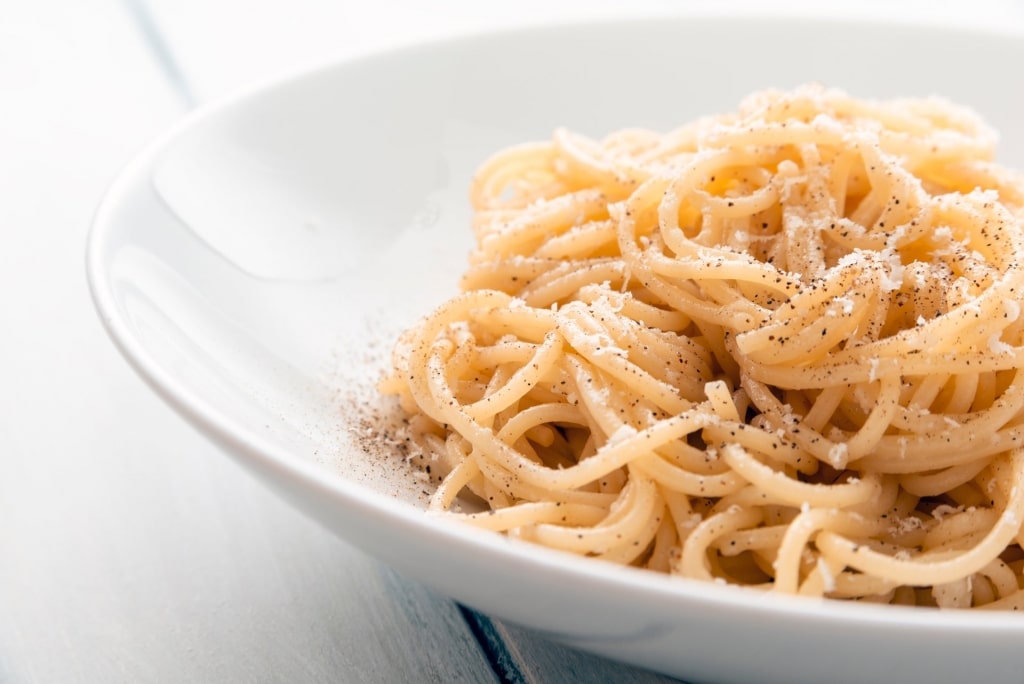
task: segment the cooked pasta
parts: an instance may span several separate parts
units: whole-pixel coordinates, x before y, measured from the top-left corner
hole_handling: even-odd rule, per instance
[[[1024,605],[1024,369],[1024,320],[1020,319],[1024,270],[1024,177],[993,162],[995,135],[974,113],[937,98],[870,102],[817,86],[755,93],[732,113],[700,120],[666,134],[626,129],[597,141],[560,129],[549,142],[517,146],[498,153],[481,166],[471,186],[476,244],[458,294],[401,336],[381,391],[398,395],[422,464],[439,482],[430,508],[484,528],[575,554],[682,576],[785,593],[900,604],[1017,609]]]

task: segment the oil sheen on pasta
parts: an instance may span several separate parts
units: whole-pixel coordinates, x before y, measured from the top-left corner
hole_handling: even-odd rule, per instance
[[[482,527],[573,553],[672,574],[787,593],[917,605],[1017,609],[1023,605],[1024,533],[1024,320],[1020,317],[1024,271],[1024,177],[993,162],[995,135],[974,113],[937,98],[874,102],[812,86],[752,94],[732,113],[693,122],[667,134],[625,129],[597,142],[560,129],[551,141],[508,148],[483,163],[471,186],[476,242],[458,294],[402,336],[382,390],[399,396],[422,460],[441,481],[430,507]],[[465,513],[455,498],[486,503],[486,512]]]

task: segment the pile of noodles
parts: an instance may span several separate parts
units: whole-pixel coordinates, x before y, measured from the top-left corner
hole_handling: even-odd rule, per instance
[[[420,463],[440,482],[431,507],[483,527],[568,552],[678,575],[791,593],[907,604],[1015,609],[1023,604],[1021,523],[1024,519],[1024,322],[1021,318],[1024,178],[992,161],[996,136],[972,112],[939,99],[865,101],[813,86],[749,96],[735,113],[700,120],[667,134],[625,129],[597,142],[561,129],[550,141],[502,151],[482,165],[472,185],[476,244],[458,294],[405,333],[394,352],[394,372],[380,387],[399,396]],[[484,512],[466,513],[456,500],[486,504]]]

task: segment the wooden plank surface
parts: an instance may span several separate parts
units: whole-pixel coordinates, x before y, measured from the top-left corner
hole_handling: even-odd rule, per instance
[[[528,684],[541,684],[561,682],[615,682],[619,684],[669,684],[678,680],[585,653],[550,641],[528,629],[508,624],[468,610],[466,619],[472,626],[495,671],[504,682]]]
[[[117,0],[69,1],[4,4],[0,26],[0,222],[5,238],[0,263],[0,682],[300,682],[381,681],[488,682],[496,678],[456,605],[372,561],[285,506],[177,418],[133,374],[104,335],[87,294],[83,265],[85,235],[95,206],[114,174],[146,141],[184,114],[187,106],[129,4]]]

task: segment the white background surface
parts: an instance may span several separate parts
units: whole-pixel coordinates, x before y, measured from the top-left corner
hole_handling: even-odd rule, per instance
[[[0,4],[0,221],[5,241],[0,260],[0,682],[363,681],[486,681],[498,676],[454,604],[392,573],[324,532],[272,497],[165,408],[128,369],[104,335],[89,302],[83,271],[83,247],[91,213],[116,171],[148,140],[196,105],[251,84],[323,61],[398,44],[482,28],[585,17],[613,18],[627,12],[665,12],[682,3],[649,2],[630,10],[612,0],[508,3],[298,0],[266,3],[155,0],[27,1]],[[513,628],[496,625],[509,678],[546,683],[595,678],[650,682],[659,678],[559,648]],[[886,15],[982,25],[1024,25],[1022,5],[1009,2],[871,3],[823,8],[817,2],[775,4],[780,12],[840,12],[848,16]],[[754,3],[726,3],[737,12]]]

